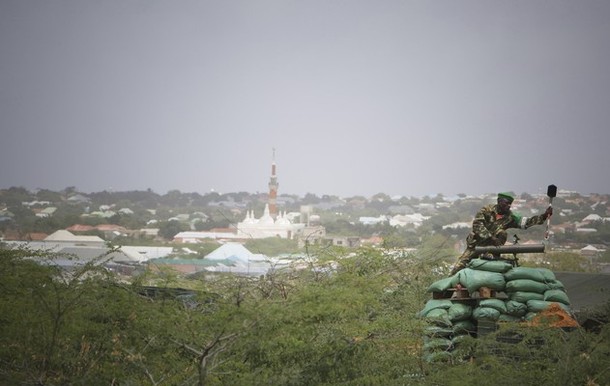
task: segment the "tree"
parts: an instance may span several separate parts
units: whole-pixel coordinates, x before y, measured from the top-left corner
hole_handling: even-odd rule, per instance
[[[56,192],[46,189],[40,189],[36,194],[37,199],[41,201],[48,201],[52,203],[57,203],[62,201],[62,198],[60,193]]]
[[[135,306],[121,307],[121,291],[112,286],[100,286],[107,274],[98,263],[105,259],[104,255],[69,274],[64,275],[52,264],[38,264],[32,258],[50,263],[59,255],[25,249],[12,250],[0,249],[0,281],[5,289],[0,301],[0,311],[3,316],[3,330],[0,354],[0,361],[4,370],[0,374],[0,382],[4,384],[35,384],[46,385],[71,383],[70,379],[85,383],[100,382],[105,378],[104,373],[111,370],[114,363],[111,344],[116,328],[125,328],[129,321],[129,314],[135,311]],[[112,381],[110,376],[105,383]]]
[[[301,269],[277,270],[258,277],[219,274],[187,279],[174,272],[146,272],[127,285],[102,267],[104,256],[69,273],[52,264],[57,255],[37,251],[0,249],[0,311],[2,327],[0,338],[0,384],[49,385],[79,384],[196,385],[382,385],[458,385],[462,384],[487,385],[492,378],[497,385],[528,384],[552,385],[561,384],[610,384],[607,359],[610,352],[610,328],[607,324],[593,334],[581,329],[569,330],[511,326],[488,336],[464,341],[462,354],[445,363],[430,363],[423,360],[421,347],[425,324],[415,316],[431,296],[426,290],[429,284],[441,278],[436,260],[429,254],[416,254],[397,258],[380,249],[362,248],[349,251],[333,248],[317,248],[315,257]],[[522,340],[504,344],[499,338],[507,333]],[[443,244],[439,240],[426,240],[426,245]],[[608,316],[609,304],[602,317]]]
[[[607,250],[603,252],[601,256],[599,257],[599,261],[603,263],[610,263],[610,249],[607,249]]]
[[[0,201],[6,204],[10,208],[14,208],[22,205],[22,202],[26,202],[31,201],[35,196],[26,189],[22,187],[12,187],[8,189],[0,190]]]
[[[320,203],[321,199],[319,197],[312,193],[307,193],[303,198],[302,203],[303,205],[307,205],[316,204]]]
[[[158,234],[162,237],[167,240],[172,240],[176,234],[186,230],[186,227],[182,225],[179,221],[172,220],[170,221],[164,221],[159,223],[159,232]]]

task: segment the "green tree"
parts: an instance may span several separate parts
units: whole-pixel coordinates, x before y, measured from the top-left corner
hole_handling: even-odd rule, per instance
[[[0,190],[0,202],[3,202],[7,207],[12,208],[22,205],[22,202],[27,202],[31,201],[36,197],[26,189],[22,187],[11,187],[7,189]]]
[[[602,253],[598,260],[599,262],[606,263],[610,263],[610,249],[608,249]]]
[[[37,251],[0,249],[0,324],[0,384],[49,385],[83,384],[176,385],[400,385],[410,384],[427,385],[488,385],[491,378],[498,385],[527,384],[554,385],[610,384],[607,358],[610,353],[610,329],[606,324],[595,333],[584,331],[510,326],[486,337],[464,340],[462,354],[445,363],[428,363],[422,355],[423,321],[415,316],[429,298],[428,285],[443,276],[438,270],[437,253],[420,253],[398,258],[381,249],[365,248],[352,250],[318,247],[311,249],[310,259],[298,262],[299,270],[276,270],[259,277],[207,274],[189,280],[172,271],[147,271],[129,284],[120,281],[100,265],[104,257],[71,272],[59,270],[52,262],[59,256]],[[443,245],[442,237],[424,241],[427,248]],[[505,344],[499,339],[506,333],[521,340]],[[608,317],[609,304],[600,318]]]
[[[175,220],[169,221],[163,221],[158,224],[159,228],[159,236],[160,236],[167,240],[172,240],[175,235],[181,232],[186,230],[186,226]]]
[[[47,189],[40,189],[36,194],[37,199],[41,201],[48,201],[52,203],[58,203],[62,201],[62,198],[60,193],[59,192],[55,192]]]

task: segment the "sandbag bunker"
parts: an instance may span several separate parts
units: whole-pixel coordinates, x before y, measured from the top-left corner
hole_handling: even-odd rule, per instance
[[[426,290],[432,294],[432,299],[428,300],[418,316],[425,319],[428,324],[425,330],[424,351],[427,359],[433,361],[449,357],[462,340],[469,336],[478,337],[496,330],[499,323],[506,322],[526,323],[530,325],[547,325],[551,327],[570,328],[579,326],[572,316],[569,298],[562,283],[557,279],[551,270],[544,268],[514,267],[512,263],[504,260],[488,260],[479,258],[471,260],[468,266],[452,276],[434,282]]]

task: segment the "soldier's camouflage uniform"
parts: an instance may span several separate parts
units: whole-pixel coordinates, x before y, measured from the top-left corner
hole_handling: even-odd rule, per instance
[[[502,245],[506,242],[507,236],[506,230],[512,228],[526,229],[532,226],[543,224],[546,219],[545,214],[529,217],[524,217],[511,211],[505,215],[498,214],[498,204],[492,204],[483,207],[479,210],[474,219],[472,225],[472,230],[467,238],[467,246],[465,250],[458,260],[451,273],[454,274],[465,267],[471,259],[476,246],[483,246]],[[491,237],[496,237],[497,242],[495,245]]]

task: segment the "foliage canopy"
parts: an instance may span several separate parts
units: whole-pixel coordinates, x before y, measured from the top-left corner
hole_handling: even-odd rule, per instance
[[[155,385],[392,385],[487,384],[491,376],[499,385],[515,383],[549,385],[580,384],[601,385],[610,383],[607,359],[610,354],[610,330],[607,326],[595,334],[580,330],[569,333],[558,330],[525,331],[522,343],[501,345],[491,336],[485,339],[471,340],[463,349],[471,361],[459,359],[440,365],[423,361],[421,341],[424,324],[415,316],[430,295],[424,292],[430,283],[439,278],[433,258],[410,255],[397,258],[375,249],[361,248],[346,257],[334,248],[316,250],[316,259],[304,260],[302,270],[275,271],[261,277],[246,277],[227,275],[207,276],[185,282],[171,273],[148,273],[128,284],[102,267],[105,256],[69,272],[53,264],[57,256],[48,252],[0,249],[0,325],[0,383],[34,385],[96,384]],[[527,344],[544,339],[544,346]]]

